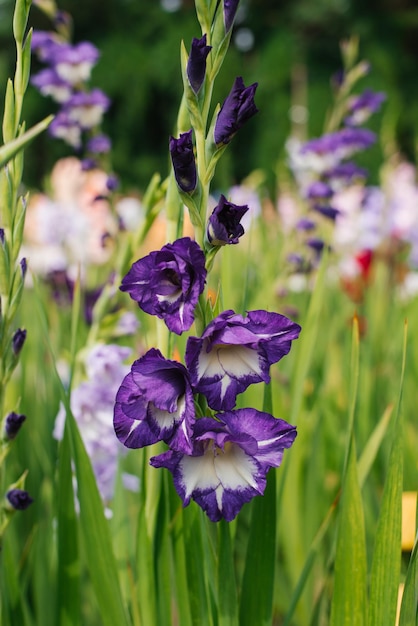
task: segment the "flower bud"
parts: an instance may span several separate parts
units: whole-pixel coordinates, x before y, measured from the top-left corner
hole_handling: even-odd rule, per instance
[[[23,423],[26,419],[26,416],[22,414],[18,414],[14,412],[12,412],[7,415],[4,425],[4,430],[5,438],[9,440],[14,439],[17,435]]]

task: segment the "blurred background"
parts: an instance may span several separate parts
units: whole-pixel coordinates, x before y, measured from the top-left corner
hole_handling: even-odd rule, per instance
[[[220,103],[226,97],[236,76],[241,75],[246,85],[256,81],[260,84],[255,99],[260,112],[236,137],[223,159],[223,166],[214,183],[220,188],[241,180],[256,168],[263,168],[273,194],[278,163],[285,158],[285,142],[292,129],[308,137],[318,136],[323,128],[325,112],[332,102],[331,77],[341,68],[340,41],[355,34],[360,38],[360,57],[371,62],[371,72],[359,86],[387,92],[387,100],[381,112],[373,118],[370,128],[381,131],[381,142],[363,156],[363,164],[371,170],[371,183],[377,175],[383,152],[399,149],[408,160],[415,162],[416,126],[418,118],[418,6],[414,0],[259,0],[242,0],[235,24],[230,51],[216,83],[215,96]],[[200,37],[193,0],[63,0],[57,5],[73,17],[73,43],[88,39],[100,49],[101,57],[93,72],[91,85],[103,89],[112,100],[111,110],[105,115],[103,129],[113,141],[112,164],[124,190],[145,188],[152,174],[157,171],[164,177],[168,171],[168,137],[173,131],[182,90],[180,70],[180,42],[183,37],[188,50],[192,37]],[[69,146],[44,134],[26,153],[25,183],[32,188],[41,188],[45,176],[59,157],[74,153]],[[0,0],[0,103],[3,103],[6,80],[14,71],[15,54],[11,31],[13,0]],[[30,87],[25,100],[24,116],[29,126],[55,110],[55,104]],[[51,30],[51,23],[36,7],[32,7],[30,23],[35,29]],[[41,69],[34,58],[33,72]]]

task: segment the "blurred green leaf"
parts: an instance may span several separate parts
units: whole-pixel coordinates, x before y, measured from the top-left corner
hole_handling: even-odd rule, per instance
[[[366,595],[367,573],[365,535],[363,507],[358,477],[354,438],[352,437],[349,448],[346,471],[342,488],[341,505],[338,523],[333,597],[332,598],[330,626],[366,626]]]

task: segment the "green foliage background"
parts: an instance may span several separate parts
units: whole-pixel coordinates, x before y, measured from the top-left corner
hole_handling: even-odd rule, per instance
[[[360,36],[360,57],[370,61],[373,70],[367,78],[367,86],[387,92],[388,101],[382,114],[374,118],[372,127],[377,130],[383,125],[382,143],[367,154],[365,163],[375,176],[383,151],[389,152],[397,146],[414,161],[416,128],[418,116],[418,82],[416,78],[418,55],[418,8],[413,0],[317,0],[243,0],[235,28],[235,35],[243,28],[249,28],[254,36],[254,46],[245,54],[232,45],[229,54],[229,62],[218,78],[215,95],[220,103],[227,94],[236,75],[242,75],[246,85],[258,80],[257,103],[261,113],[235,139],[215,182],[220,188],[240,180],[255,168],[265,168],[272,182],[278,158],[283,157],[284,144],[290,130],[289,109],[295,96],[295,68],[306,68],[308,119],[308,135],[313,136],[321,132],[326,109],[331,97],[330,78],[340,67],[339,41],[353,34]],[[113,165],[125,188],[137,187],[143,190],[154,171],[167,174],[167,143],[174,124],[182,89],[179,58],[180,41],[183,36],[188,49],[193,36],[198,36],[193,1],[184,0],[180,10],[171,13],[164,11],[158,0],[91,0],[81,3],[76,0],[63,0],[58,5],[74,17],[74,41],[90,40],[101,50],[101,58],[93,72],[92,84],[103,89],[112,99],[112,108],[106,116],[105,129],[114,141]],[[25,177],[30,186],[40,186],[43,178],[58,157],[72,152],[70,148],[43,135],[27,153]],[[14,54],[9,28],[13,5],[11,0],[0,1],[0,84],[2,89],[13,70]],[[53,111],[55,105],[30,88],[26,100],[25,116],[29,125]],[[30,22],[35,29],[50,29],[50,24],[36,7],[32,7]]]

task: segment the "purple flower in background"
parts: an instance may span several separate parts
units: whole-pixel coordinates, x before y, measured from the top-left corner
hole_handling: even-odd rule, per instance
[[[199,296],[203,292],[206,276],[205,257],[203,252],[197,243],[186,236],[171,244],[167,244],[159,251],[152,252],[134,263],[129,271],[123,279],[120,289],[129,293],[132,299],[136,301],[141,309],[147,313],[163,319],[170,330],[178,334],[190,328],[194,320],[194,312]]]
[[[36,30],[32,32],[31,48],[37,55],[40,61],[47,63],[53,63],[56,53],[63,45],[63,43],[55,33],[48,31],[40,31]]]
[[[196,421],[193,433],[193,450],[191,456],[171,450],[152,458],[150,462],[153,467],[164,467],[172,471],[175,488],[186,507],[192,498],[206,513],[211,521],[216,522],[223,518],[229,521],[233,520],[246,502],[250,501],[253,497],[264,493],[267,473],[271,467],[277,467],[281,464],[284,450],[292,445],[297,433],[295,427],[280,419],[276,419],[269,414],[250,408],[246,408],[217,415],[218,420],[211,418],[202,418]]]
[[[225,32],[228,33],[232,26],[234,21],[238,6],[240,0],[223,0],[224,21],[225,27]]]
[[[219,246],[227,244],[237,244],[240,238],[244,233],[244,229],[240,221],[244,214],[249,210],[249,206],[239,206],[227,201],[224,195],[221,195],[218,205],[214,209],[208,221],[207,232],[208,239],[211,244],[215,246]]]
[[[192,130],[182,133],[178,139],[170,136],[169,145],[169,149],[176,181],[180,189],[186,193],[191,193],[196,188],[197,180],[197,173],[192,138]]]
[[[4,425],[4,429],[5,435],[8,440],[12,440],[16,437],[22,426],[24,421],[26,420],[26,416],[22,414],[18,414],[14,412],[10,412],[6,417]]]
[[[54,48],[52,58],[44,59],[54,64],[55,70],[62,79],[73,85],[86,81],[90,78],[91,70],[99,58],[99,52],[97,48],[89,42],[81,42],[74,45],[66,43]]]
[[[312,183],[309,187],[307,191],[307,198],[311,200],[314,199],[328,199],[333,196],[333,190],[328,184],[321,180],[317,180]]]
[[[340,212],[339,210],[328,205],[324,205],[316,204],[312,207],[316,212],[333,221],[335,221]]]
[[[301,147],[301,154],[313,154],[324,159],[324,163],[328,163],[325,157],[331,157],[331,166],[359,151],[366,149],[375,143],[376,139],[376,134],[367,129],[357,128],[345,128],[308,141]]]
[[[87,452],[90,458],[97,482],[98,488],[105,503],[109,502],[113,496],[115,479],[120,456],[125,453],[125,449],[115,436],[113,425],[113,414],[115,398],[120,382],[129,373],[129,367],[123,362],[131,353],[131,348],[114,344],[97,344],[90,349],[85,358],[86,378],[81,384],[74,388],[71,394],[71,410],[77,423]],[[58,440],[62,439],[65,421],[65,410],[62,404],[56,418],[53,436]]]
[[[63,103],[69,100],[72,94],[72,88],[70,84],[59,76],[54,69],[48,68],[42,70],[31,78],[31,82],[40,92],[43,96],[51,96],[56,102]]]
[[[349,161],[347,162],[341,163],[324,172],[324,176],[326,177],[329,183],[336,192],[343,187],[352,183],[357,180],[366,180],[368,173],[366,169],[359,166],[353,162]]]
[[[96,88],[89,92],[80,92],[74,93],[70,99],[66,103],[65,109],[70,119],[79,124],[82,129],[90,129],[101,123],[104,111],[105,113],[110,105],[110,100],[102,90]]]
[[[34,502],[30,495],[26,491],[19,489],[12,489],[7,492],[6,497],[10,507],[15,510],[25,510]]]
[[[307,232],[314,230],[316,227],[316,223],[312,220],[308,218],[301,218],[301,219],[297,221],[296,225],[295,225],[297,230],[302,231],[309,231]]]
[[[191,46],[191,49],[187,65],[187,76],[194,93],[197,95],[204,81],[206,70],[206,59],[213,46],[206,46],[207,37],[205,33],[201,39],[193,38]]]
[[[272,364],[278,361],[290,351],[292,341],[298,337],[301,329],[299,325],[284,316],[277,313],[260,310],[249,311],[245,318],[231,310],[227,310],[210,322],[201,337],[190,337],[187,342],[185,358],[194,390],[205,395],[211,408],[217,410],[229,410],[235,406],[236,396],[253,383],[270,381],[269,369]]]
[[[140,448],[163,440],[174,449],[189,454],[193,448],[190,439],[195,418],[193,394],[187,370],[181,363],[165,359],[159,350],[153,348],[133,364],[130,372],[124,379],[116,396],[114,412],[114,429],[119,440],[128,448]]]
[[[95,154],[101,154],[110,152],[111,146],[111,142],[110,138],[106,135],[102,134],[99,134],[92,137],[88,140],[87,146],[87,150]]]
[[[381,92],[374,92],[367,88],[362,94],[352,97],[349,103],[349,109],[350,113],[344,120],[347,125],[354,126],[360,125],[367,121],[371,115],[379,110],[381,105],[386,100],[386,95]]]
[[[73,119],[69,116],[68,112],[62,110],[56,114],[56,115],[49,126],[48,131],[50,135],[56,138],[62,139],[71,146],[77,149],[81,147],[81,128],[78,122]]]
[[[237,77],[234,82],[231,92],[225,100],[216,119],[214,134],[214,138],[216,145],[225,144],[229,143],[234,135],[243,125],[248,120],[259,111],[254,102],[254,96],[257,86],[257,82],[245,88],[242,77]]]

